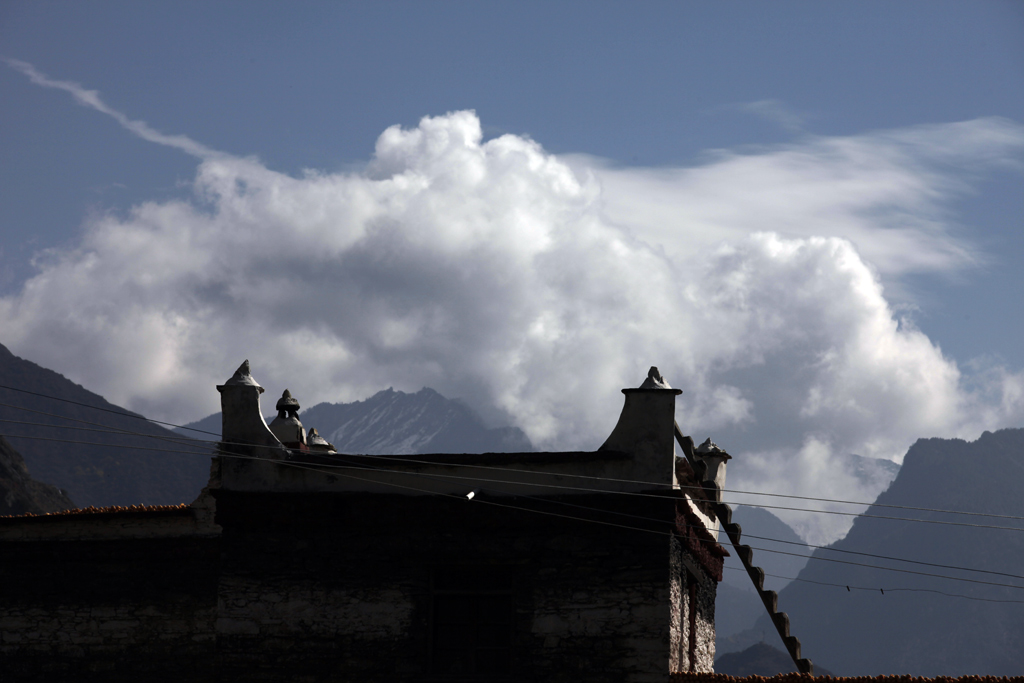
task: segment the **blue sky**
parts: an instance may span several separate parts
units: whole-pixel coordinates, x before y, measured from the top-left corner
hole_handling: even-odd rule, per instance
[[[1019,122],[1024,112],[1024,7],[1015,2],[701,3],[301,3],[282,12],[275,3],[82,3],[8,2],[0,10],[0,54],[33,63],[54,78],[73,80],[100,91],[111,104],[165,132],[179,132],[236,155],[256,155],[276,170],[333,169],[366,162],[378,134],[392,124],[414,125],[422,116],[469,108],[480,113],[486,136],[509,132],[529,135],[553,153],[583,152],[628,165],[652,166],[697,164],[708,150],[785,142],[801,134],[836,135],[1001,115]],[[73,240],[87,212],[123,209],[138,201],[175,195],[195,171],[191,158],[125,135],[113,122],[73,106],[61,93],[38,90],[13,70],[0,72],[0,146],[4,162],[0,203],[4,291],[11,291],[30,271],[26,262],[35,250]],[[961,360],[986,351],[1024,365],[1021,316],[1006,315],[1011,292],[1024,297],[1014,266],[1024,255],[1020,218],[1024,205],[1019,172],[988,172],[973,194],[957,201],[957,222],[991,257],[990,265],[964,276],[915,278],[911,284],[925,305],[916,321]],[[764,100],[772,105],[759,109],[746,106]]]
[[[0,10],[0,78],[0,342],[125,404],[169,419],[195,419],[215,407],[215,397],[188,398],[250,355],[265,384],[306,381],[305,400],[353,400],[389,385],[414,391],[424,384],[471,400],[494,419],[519,423],[541,445],[579,446],[612,409],[605,398],[565,412],[556,387],[610,393],[603,384],[639,383],[652,361],[693,397],[683,417],[765,458],[820,459],[845,451],[896,459],[917,436],[976,436],[979,429],[1020,425],[1024,322],[1022,148],[1024,144],[1024,5],[1015,2],[697,3],[268,3],[6,2]],[[165,135],[182,135],[222,155],[217,161],[143,138],[63,90],[30,80],[29,67],[41,78],[98,92],[106,107]],[[261,239],[334,254],[308,267],[249,246]],[[717,334],[747,335],[752,341],[727,353],[706,339]],[[846,432],[882,421],[875,409],[903,417],[863,439]],[[436,193],[389,195],[398,176]],[[604,334],[602,326],[643,328],[643,341]],[[786,378],[797,378],[781,408],[771,393]],[[587,374],[601,365],[590,386],[558,373]],[[507,264],[519,264],[532,274],[520,283]],[[664,340],[651,316],[672,319]],[[778,288],[752,315],[750,301]],[[141,257],[180,250],[181,259]],[[795,328],[833,333],[793,337]],[[849,341],[877,334],[877,346]],[[852,381],[878,372],[874,385]],[[210,321],[234,319],[226,332]],[[663,302],[647,292],[673,290]],[[904,415],[908,403],[930,406]]]

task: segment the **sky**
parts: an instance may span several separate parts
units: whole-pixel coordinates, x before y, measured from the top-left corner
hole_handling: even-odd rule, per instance
[[[10,2],[0,11],[0,344],[127,407],[173,423],[198,419],[219,408],[215,390],[246,357],[271,396],[288,387],[304,403],[359,400],[387,387],[414,392],[425,385],[467,402],[494,424],[517,424],[542,449],[596,449],[615,424],[623,387],[638,386],[652,364],[682,390],[676,418],[698,442],[709,436],[734,455],[728,476],[735,487],[871,501],[879,490],[853,476],[849,454],[899,461],[916,438],[976,438],[983,430],[1024,426],[1024,280],[1017,266],[1024,258],[1024,5],[1016,2],[426,3]],[[810,541],[835,540],[849,523],[792,513],[785,517]]]

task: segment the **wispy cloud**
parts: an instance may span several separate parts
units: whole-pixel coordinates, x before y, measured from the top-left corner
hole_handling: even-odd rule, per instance
[[[774,99],[765,99],[756,101],[734,105],[735,109],[753,114],[761,118],[779,125],[790,132],[802,132],[806,121],[806,116],[799,113],[794,109],[780,100]]]
[[[144,140],[178,149],[193,156],[204,159],[223,154],[193,140],[185,135],[167,135],[152,128],[143,121],[129,119],[126,115],[108,106],[101,98],[97,90],[88,90],[76,82],[55,80],[43,74],[30,63],[10,58],[3,58],[4,62],[12,68],[26,75],[33,83],[42,87],[57,89],[69,92],[78,103],[112,117],[124,128]]]
[[[37,275],[0,303],[3,343],[129,407],[158,416],[188,420],[217,409],[216,384],[247,357],[270,392],[290,387],[304,403],[360,399],[387,385],[412,391],[426,385],[514,421],[544,448],[592,448],[600,444],[619,414],[619,387],[637,385],[652,363],[685,392],[679,403],[679,423],[700,439],[709,434],[738,457],[729,471],[735,483],[787,492],[814,490],[842,497],[869,496],[840,464],[849,453],[897,459],[920,436],[968,436],[1024,418],[1023,376],[995,366],[968,376],[923,333],[900,321],[882,285],[907,273],[968,268],[978,257],[948,223],[949,201],[971,188],[960,168],[983,168],[1021,157],[1024,129],[1007,121],[990,119],[841,138],[815,138],[751,154],[724,154],[700,166],[674,169],[616,169],[594,158],[553,156],[537,142],[511,134],[485,141],[476,114],[458,111],[382,132],[366,170],[290,177],[251,160],[216,154],[184,137],[167,138],[105,106],[93,92],[37,76],[114,117],[135,134],[200,156],[193,201],[146,201],[126,216],[94,216],[79,245],[49,252]],[[816,540],[833,539],[845,529],[804,520],[803,531]]]
[[[590,157],[565,158],[580,174],[592,173],[602,186],[604,210],[614,222],[634,226],[650,241],[664,245],[674,259],[686,259],[688,254],[759,231],[772,231],[788,237],[835,236],[848,239],[892,286],[904,275],[925,272],[950,272],[981,263],[985,257],[958,230],[949,213],[951,201],[973,193],[978,173],[1019,160],[1024,150],[1024,129],[1018,124],[997,117],[955,123],[917,126],[896,130],[841,137],[808,136],[797,142],[767,147],[745,153],[720,152],[709,163],[683,168],[621,168]]]

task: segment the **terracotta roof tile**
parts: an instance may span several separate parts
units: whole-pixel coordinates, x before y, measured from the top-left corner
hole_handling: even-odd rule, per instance
[[[20,515],[14,515],[0,516],[0,519],[53,518],[62,518],[101,514],[128,514],[151,513],[164,513],[188,510],[190,506],[185,504],[177,505],[158,505],[154,506],[142,505],[97,507],[93,506],[40,514],[27,513]]]

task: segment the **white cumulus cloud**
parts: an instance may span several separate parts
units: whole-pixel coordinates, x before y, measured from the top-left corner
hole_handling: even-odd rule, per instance
[[[90,217],[81,242],[46,254],[20,291],[0,299],[0,325],[6,346],[126,406],[172,422],[196,419],[219,408],[215,387],[246,357],[272,395],[288,386],[303,404],[361,399],[386,386],[413,391],[427,385],[522,427],[542,449],[584,449],[598,446],[613,426],[622,402],[618,388],[638,385],[652,363],[685,392],[679,402],[679,423],[699,440],[709,434],[736,456],[729,473],[732,486],[810,495],[872,498],[842,459],[849,454],[898,460],[917,437],[964,435],[1021,421],[1023,377],[995,364],[962,370],[922,333],[896,315],[886,295],[904,273],[969,268],[982,258],[951,224],[949,201],[971,189],[962,169],[981,169],[1019,157],[1024,134],[1017,124],[991,119],[842,138],[808,138],[785,147],[715,154],[697,166],[674,169],[619,168],[586,156],[560,158],[524,136],[507,135],[484,141],[478,116],[468,110],[423,119],[415,129],[388,128],[364,171],[289,176],[252,159],[217,153],[182,136],[168,137],[105,107],[97,94],[20,67],[40,84],[64,89],[146,139],[180,148],[200,157],[191,200],[140,203],[127,214]],[[834,539],[849,523],[791,514],[789,518],[811,540]]]

